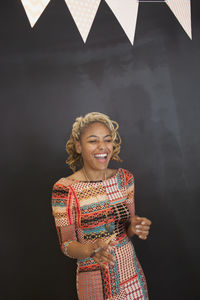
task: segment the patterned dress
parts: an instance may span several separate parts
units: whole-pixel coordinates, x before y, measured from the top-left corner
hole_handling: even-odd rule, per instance
[[[105,299],[120,300],[129,299],[148,300],[148,295],[146,282],[144,274],[136,255],[134,247],[131,241],[127,235],[127,228],[130,217],[135,215],[134,196],[134,176],[127,170],[119,168],[116,174],[109,179],[98,181],[81,181],[62,178],[54,184],[52,192],[52,210],[62,252],[68,256],[67,248],[71,241],[78,241],[81,243],[92,243],[99,239],[107,240],[111,234],[106,228],[106,222],[115,229],[116,237],[116,245],[111,247],[110,253],[114,256],[114,265],[108,264],[106,269],[102,268],[91,258],[81,259],[77,260],[77,279],[76,283],[78,298],[80,300],[101,300]]]

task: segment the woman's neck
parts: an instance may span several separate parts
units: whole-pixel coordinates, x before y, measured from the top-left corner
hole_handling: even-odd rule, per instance
[[[102,170],[93,170],[88,168],[84,166],[81,170],[83,174],[83,175],[87,181],[93,181],[106,180],[108,176],[107,175],[108,169]]]

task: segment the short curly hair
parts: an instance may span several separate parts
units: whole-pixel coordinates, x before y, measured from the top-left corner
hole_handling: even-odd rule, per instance
[[[113,141],[113,153],[111,159],[119,162],[123,162],[122,161],[119,156],[121,142],[121,138],[118,132],[119,124],[115,121],[111,120],[108,115],[98,112],[92,112],[87,114],[83,117],[81,116],[76,118],[75,122],[73,124],[72,128],[72,132],[69,139],[66,144],[66,152],[68,153],[68,157],[66,161],[66,163],[72,170],[74,173],[76,170],[77,166],[83,166],[83,160],[81,154],[77,153],[76,150],[75,145],[75,141],[80,141],[81,134],[82,134],[84,129],[91,124],[96,122],[103,123],[108,129],[111,133]]]

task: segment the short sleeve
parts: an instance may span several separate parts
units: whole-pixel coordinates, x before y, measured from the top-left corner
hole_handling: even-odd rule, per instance
[[[52,205],[52,213],[54,217],[56,227],[61,250],[66,256],[69,256],[67,252],[67,248],[69,244],[73,241],[77,241],[76,232],[75,218],[76,214],[75,209],[73,197],[73,195],[70,188],[66,186],[62,185],[64,184],[55,183],[52,190],[52,197],[51,201]]]
[[[126,170],[124,170],[125,178],[126,193],[127,195],[126,202],[130,213],[130,217],[133,217],[135,214],[135,199],[134,195],[135,189],[134,177],[132,173],[130,171]]]

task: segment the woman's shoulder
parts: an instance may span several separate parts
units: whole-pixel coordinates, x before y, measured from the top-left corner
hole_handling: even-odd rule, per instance
[[[133,175],[132,171],[129,170],[124,168],[121,168],[122,171],[126,177],[133,177]]]
[[[72,181],[73,180],[71,180],[66,177],[62,177],[64,178],[61,178],[54,183],[53,188],[54,189],[60,187],[58,186],[62,187],[60,186],[69,187],[71,185]]]
[[[77,171],[65,178],[66,180],[73,181],[80,181],[85,179],[85,176],[84,178],[83,174],[81,170],[79,170]]]
[[[81,179],[79,172],[79,171],[76,172],[66,177],[63,177],[59,179],[59,180],[55,182],[54,186],[62,185],[66,187],[68,187],[76,181],[77,181]]]
[[[122,168],[121,170],[122,170],[124,175],[125,181],[125,183],[128,187],[128,185],[132,185],[134,182],[134,176],[132,172],[133,171],[131,171],[127,169]]]

